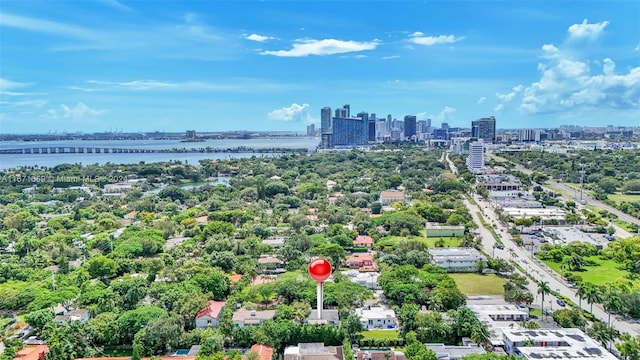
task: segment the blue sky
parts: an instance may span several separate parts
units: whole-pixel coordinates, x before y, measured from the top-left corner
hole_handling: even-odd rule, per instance
[[[320,108],[351,104],[352,113],[361,111],[399,118],[415,113],[419,119],[430,118],[435,126],[444,121],[466,127],[477,118],[495,115],[498,128],[553,127],[563,124],[598,125],[640,125],[640,1],[440,1],[422,2],[400,1],[233,1],[29,1],[3,0],[0,9],[0,133],[19,133],[77,131],[182,131],[193,128],[200,131],[253,130],[304,130],[308,123],[319,123]]]

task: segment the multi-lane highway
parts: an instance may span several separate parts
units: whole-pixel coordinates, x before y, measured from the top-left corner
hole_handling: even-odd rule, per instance
[[[476,205],[464,199],[465,205],[469,210],[475,222],[480,226],[479,230],[485,252],[494,257],[517,263],[532,277],[537,281],[547,282],[550,288],[566,297],[576,304],[580,303],[575,290],[562,277],[533,257],[528,250],[517,246],[508,232],[508,228],[501,223],[490,204],[482,200],[479,196],[475,195]],[[619,320],[612,316],[612,326],[619,331],[628,333],[633,336],[640,334],[640,324]],[[491,225],[495,224],[495,228],[505,248],[501,250],[494,247],[495,241],[491,232],[482,226],[482,221],[478,217],[478,213]],[[592,314],[597,318],[605,322],[608,320],[608,315],[600,304],[593,304]],[[556,303],[556,298],[549,293],[545,298],[544,310],[556,310],[560,307]],[[536,298],[534,304],[540,305],[541,296],[537,294],[537,284],[532,282],[527,286]],[[446,154],[446,160],[453,173],[457,173],[457,169]],[[591,305],[583,300],[581,304],[584,310],[591,311]]]

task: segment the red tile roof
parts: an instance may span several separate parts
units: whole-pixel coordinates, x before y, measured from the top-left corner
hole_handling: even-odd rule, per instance
[[[357,236],[355,240],[353,242],[354,245],[373,245],[373,240],[371,236],[363,235],[365,236],[362,235],[358,236]]]
[[[197,319],[204,316],[208,316],[212,318],[217,318],[225,304],[227,304],[223,301],[218,301],[210,300],[208,306],[204,308],[196,315],[196,319]]]
[[[45,345],[38,345],[34,347],[26,347],[20,350],[15,356],[14,360],[44,360],[47,353],[49,353],[49,348]]]
[[[260,360],[271,360],[274,352],[274,348],[264,345],[259,344],[255,344],[251,347],[250,351],[256,352],[260,357]]]
[[[229,275],[229,278],[231,282],[237,282],[241,280],[243,276],[240,274],[232,274],[234,275]]]

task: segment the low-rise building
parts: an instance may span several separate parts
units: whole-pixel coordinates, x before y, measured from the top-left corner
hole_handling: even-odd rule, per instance
[[[278,237],[274,237],[262,240],[262,244],[268,245],[276,249],[281,249],[279,248],[285,247],[284,246],[286,242],[286,238],[282,236],[276,236]]]
[[[481,347],[476,345],[464,345],[460,346],[456,345],[451,345],[428,343],[430,344],[425,344],[427,349],[431,350],[435,352],[438,360],[458,360],[468,355],[477,354],[485,354],[485,350]]]
[[[225,301],[218,301],[210,300],[208,306],[204,308],[196,315],[195,322],[196,328],[206,329],[210,327],[217,327],[221,312],[225,305]]]
[[[232,320],[237,327],[243,327],[249,325],[261,325],[264,321],[272,319],[275,315],[275,310],[262,310],[262,311],[242,309],[238,309],[233,313]]]
[[[566,214],[565,210],[558,208],[549,207],[545,208],[522,208],[504,207],[502,210],[502,215],[506,217],[510,217],[514,219],[523,218],[530,218],[536,216],[543,220],[547,220],[554,219],[559,221],[557,222],[563,223]]]
[[[250,349],[250,351],[257,353],[259,357],[259,360],[271,360],[273,356],[274,352],[274,348],[265,345],[259,344],[254,344]]]
[[[61,324],[67,322],[75,322],[84,323],[88,321],[90,317],[89,311],[85,309],[75,309],[56,316],[53,319],[56,324]]]
[[[353,242],[353,246],[356,247],[364,247],[369,248],[369,249],[373,247],[374,242],[371,236],[365,235],[360,235],[356,237],[356,238]]]
[[[596,341],[588,336],[580,329],[572,328],[562,328],[564,329],[546,330],[541,329],[533,330],[521,330],[503,329],[505,350],[509,354],[519,356],[526,360],[543,359],[559,359],[586,360],[590,359],[613,360],[618,359],[604,348]]]
[[[263,269],[264,273],[278,273],[285,272],[284,266],[284,262],[280,259],[274,256],[270,255],[262,255],[258,258],[258,262]]]
[[[432,265],[440,267],[450,272],[472,272],[477,271],[479,262],[486,262],[487,260],[485,256],[480,253],[476,248],[433,248],[428,250]]]
[[[381,273],[377,272],[360,272],[356,270],[349,270],[347,271],[343,271],[342,273],[347,276],[350,281],[358,284],[367,288],[374,290],[381,289],[378,283],[378,279]]]
[[[479,318],[486,316],[487,317],[494,321],[524,321],[529,320],[529,309],[526,307],[522,307],[514,305],[506,305],[490,304],[484,305],[467,305],[468,308],[478,315]]]
[[[460,237],[464,235],[465,226],[461,225],[442,225],[435,223],[428,222],[426,225],[426,238],[433,237]]]
[[[405,196],[404,192],[396,190],[390,190],[386,191],[382,191],[380,195],[379,201],[382,205],[383,206],[389,206],[394,202],[400,202],[404,203],[405,201]]]
[[[289,346],[285,348],[284,355],[284,360],[352,360],[350,359],[344,359],[342,346],[325,346],[324,343],[300,343],[296,346]]]
[[[354,353],[356,360],[407,360],[405,355],[403,352],[390,350],[384,351],[386,350],[359,350]]]
[[[395,311],[391,309],[382,307],[369,307],[367,308],[357,308],[355,311],[365,329],[369,330],[374,329],[396,329],[398,325]]]
[[[330,324],[336,326],[340,326],[339,312],[338,310],[330,309],[322,309],[322,319],[318,318],[317,309],[312,309],[312,310],[306,320],[307,324]]]
[[[379,270],[377,264],[371,255],[367,254],[354,254],[346,259],[345,265],[351,269],[356,269],[362,272],[375,271]]]

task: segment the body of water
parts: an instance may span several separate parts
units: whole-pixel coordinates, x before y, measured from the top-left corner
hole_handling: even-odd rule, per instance
[[[293,137],[291,138],[231,139],[208,140],[203,142],[182,142],[178,140],[91,140],[55,141],[28,142],[16,141],[6,141],[0,142],[0,149],[42,148],[59,147],[86,147],[164,150],[162,149],[184,148],[188,149],[195,148],[231,149],[242,147],[253,149],[268,149],[275,148],[304,149],[313,150],[318,146],[319,139],[311,137]],[[240,153],[139,153],[117,154],[106,153],[62,154],[0,154],[0,170],[4,170],[24,166],[30,166],[51,167],[65,163],[89,165],[110,163],[119,164],[129,164],[143,162],[147,163],[162,162],[171,160],[197,164],[200,160],[213,159],[245,158],[255,156],[273,156],[273,153],[248,152]]]

